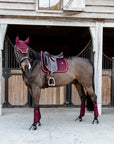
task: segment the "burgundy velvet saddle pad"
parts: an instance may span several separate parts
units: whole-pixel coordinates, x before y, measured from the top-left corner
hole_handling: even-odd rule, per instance
[[[63,59],[57,59],[57,62],[58,70],[55,72],[59,73],[63,73],[67,71],[68,70],[68,66],[67,62],[65,58],[61,58]],[[41,53],[41,64],[43,72],[49,73],[50,72],[45,66],[43,60],[43,51],[39,52]]]

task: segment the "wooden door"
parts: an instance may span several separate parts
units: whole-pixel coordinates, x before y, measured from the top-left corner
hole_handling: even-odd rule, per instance
[[[10,73],[10,77],[8,79],[8,90],[6,90],[6,92],[8,91],[8,103],[12,106],[25,106],[28,102],[28,89],[24,82],[23,83],[22,74],[21,70],[11,70]],[[66,97],[66,86],[62,86],[64,87],[51,88],[41,89],[40,101],[40,105],[63,105],[65,103]],[[5,78],[3,76],[3,103],[5,103]]]
[[[111,102],[111,71],[109,70],[103,70],[102,75],[102,105],[109,105]]]

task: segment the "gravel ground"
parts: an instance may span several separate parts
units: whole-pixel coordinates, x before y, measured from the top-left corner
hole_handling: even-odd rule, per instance
[[[86,114],[82,122],[76,121],[75,120],[76,116],[77,118],[79,113],[79,108],[41,108],[41,112],[42,116],[41,123],[42,124],[36,131],[28,130],[31,125],[33,121],[33,108],[10,108],[8,109],[4,108],[3,111],[3,116],[0,117],[0,144],[37,144],[35,143],[42,144],[114,144],[114,108],[103,108],[103,110],[102,114],[99,118],[100,123],[98,124],[91,124],[91,123],[93,119],[93,113],[91,112],[86,112]]]

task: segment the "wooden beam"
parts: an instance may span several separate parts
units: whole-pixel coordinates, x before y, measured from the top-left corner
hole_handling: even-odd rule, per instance
[[[86,5],[91,5],[91,6],[93,5],[96,6],[94,5],[99,6],[114,6],[114,1],[112,0],[95,0],[94,2],[91,0],[87,0],[85,1]]]
[[[7,24],[0,24],[0,117],[2,114],[2,53],[4,41],[6,31],[7,27]]]
[[[0,50],[3,50],[3,47],[5,35],[7,28],[7,24],[0,24]]]
[[[92,38],[93,44],[94,60],[94,76],[95,88],[95,92],[97,96],[97,101],[99,114],[101,114],[102,98],[102,55],[103,47],[102,49],[103,37],[103,23],[101,22],[96,22],[96,26],[92,27],[90,27],[90,31]]]
[[[11,3],[15,3],[13,2],[18,3],[35,3],[35,0],[17,0],[19,1],[15,0],[0,0],[0,2]]]
[[[5,9],[10,10],[27,10],[32,11],[33,10],[34,12],[35,8],[35,4],[23,3],[17,3],[19,4],[15,3],[6,3],[8,4],[4,3],[0,3],[0,9],[4,10],[3,9],[7,10]]]
[[[108,14],[113,14],[114,12],[114,7],[107,6],[103,7],[105,6],[97,6],[93,5],[95,6],[86,6],[85,8],[85,12],[94,13],[96,13],[96,15],[99,13],[103,13],[104,15],[110,13]]]

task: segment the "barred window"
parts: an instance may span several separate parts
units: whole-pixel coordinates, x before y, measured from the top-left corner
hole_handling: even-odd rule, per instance
[[[38,0],[38,10],[61,10],[62,6],[62,0]]]

